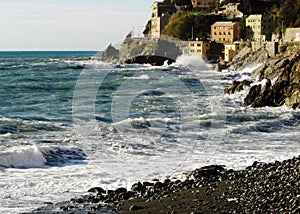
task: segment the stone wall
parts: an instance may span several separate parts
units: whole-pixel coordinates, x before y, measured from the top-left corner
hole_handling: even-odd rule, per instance
[[[286,42],[300,41],[300,28],[286,28],[286,31],[283,39],[285,43]],[[298,37],[295,36],[299,35],[298,36]]]
[[[278,52],[278,42],[251,42],[252,51],[254,52],[262,48],[266,51],[266,55],[267,53],[270,57],[274,57]]]

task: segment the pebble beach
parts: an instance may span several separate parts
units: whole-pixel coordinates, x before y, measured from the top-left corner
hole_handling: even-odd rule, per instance
[[[55,204],[49,204],[30,213],[41,213],[128,213],[187,213],[191,214],[202,213],[300,213],[300,208],[300,156],[280,162],[266,163],[255,162],[244,170],[236,171],[227,169],[223,166],[217,165],[203,167],[190,172],[185,173],[186,180],[172,180],[168,179],[161,181],[154,179],[151,181],[138,182],[132,185],[131,189],[121,188],[114,190],[106,190],[100,187],[96,187],[88,190],[87,194],[77,198],[73,198],[69,201]]]

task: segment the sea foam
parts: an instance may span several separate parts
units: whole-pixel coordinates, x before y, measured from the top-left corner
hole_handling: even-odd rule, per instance
[[[29,146],[19,146],[11,148],[0,155],[0,166],[7,168],[23,168],[40,167],[44,165],[47,161],[43,154],[42,150],[37,146],[36,145],[33,145]]]

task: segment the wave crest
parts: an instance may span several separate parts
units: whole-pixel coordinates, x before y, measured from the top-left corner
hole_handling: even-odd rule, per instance
[[[35,168],[51,166],[61,166],[69,164],[84,164],[83,160],[85,160],[86,156],[82,149],[78,148],[70,148],[48,147],[41,147],[34,145],[29,145],[27,146],[19,146],[13,147],[5,151],[0,153],[0,167],[5,168]]]

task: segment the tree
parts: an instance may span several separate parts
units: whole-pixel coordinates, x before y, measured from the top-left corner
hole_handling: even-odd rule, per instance
[[[292,27],[298,25],[300,18],[300,5],[299,1],[289,0],[282,0],[281,10],[280,14],[282,19],[287,27]]]
[[[173,14],[170,19],[167,25],[163,30],[163,34],[180,39],[181,40],[188,40],[192,38],[197,38],[205,40],[209,36],[210,32],[210,27],[214,22],[223,20],[223,17],[216,15],[204,15],[199,13],[187,12],[178,12],[174,14]]]
[[[175,0],[173,1],[176,5],[181,6],[190,5],[191,4],[191,0]]]
[[[192,1],[190,0],[173,0],[173,1],[176,5],[181,6],[182,9],[185,10],[189,11],[193,9]]]

